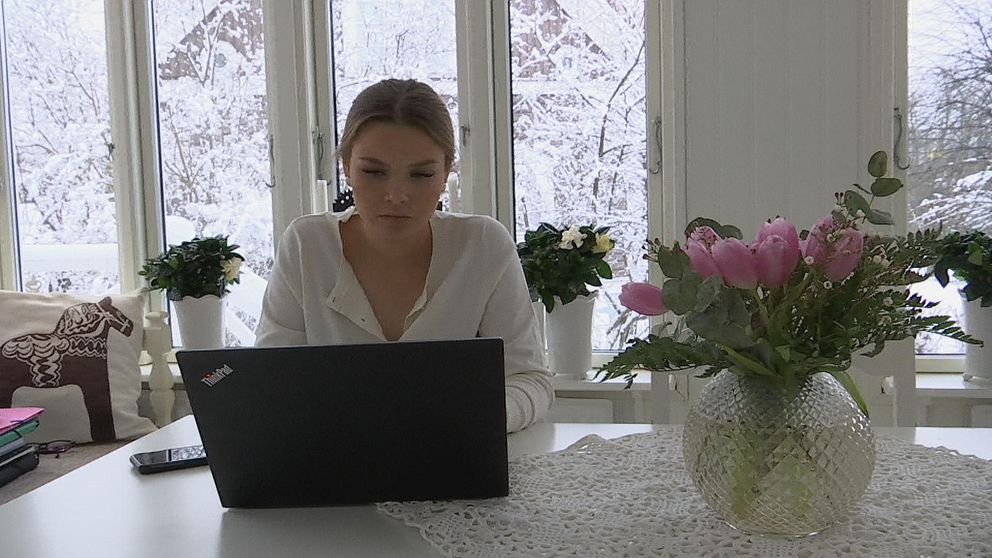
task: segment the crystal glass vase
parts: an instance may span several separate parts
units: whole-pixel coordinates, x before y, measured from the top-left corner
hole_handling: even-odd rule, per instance
[[[757,377],[744,377],[724,370],[712,379],[689,412],[684,430],[683,447],[686,469],[706,502],[730,525],[747,533],[787,538],[797,538],[815,534],[847,516],[866,490],[874,468],[875,458],[874,436],[869,421],[849,394],[834,377],[826,373],[818,373],[807,377],[791,388]]]

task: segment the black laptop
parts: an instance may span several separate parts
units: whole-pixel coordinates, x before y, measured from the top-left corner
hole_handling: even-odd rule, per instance
[[[484,498],[508,495],[508,484],[503,347],[502,339],[477,338],[466,340],[177,351],[176,355],[222,506],[227,507],[284,507],[337,505],[389,501]]]

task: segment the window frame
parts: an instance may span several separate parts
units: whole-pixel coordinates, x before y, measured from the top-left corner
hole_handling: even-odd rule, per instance
[[[278,246],[283,229],[297,216],[326,210],[339,178],[334,154],[336,133],[333,105],[334,80],[329,0],[302,0],[289,5],[263,0],[268,111],[272,148],[273,242]],[[157,132],[157,121],[151,0],[127,0],[105,3],[112,134],[121,286],[125,292],[142,286],[137,273],[146,257],[163,249],[164,227]],[[463,165],[461,187],[465,202],[463,211],[496,217],[511,232],[515,230],[509,72],[509,4],[504,0],[455,0],[459,106],[462,128],[456,132]],[[685,81],[683,27],[684,5],[681,0],[644,0],[647,44],[646,56],[648,164],[661,166],[657,174],[647,172],[648,234],[669,243],[679,239],[680,224],[685,222],[685,99],[679,94]],[[12,186],[12,152],[6,102],[7,96],[5,44],[0,44],[0,209],[0,289],[19,289],[17,229]],[[894,99],[903,107],[907,106],[907,0],[894,0]],[[962,356],[916,356],[916,372],[962,372]],[[152,296],[151,310],[163,310],[164,296]],[[657,266],[650,266],[649,279],[655,283],[661,279]],[[660,118],[660,133],[655,134],[654,119]]]

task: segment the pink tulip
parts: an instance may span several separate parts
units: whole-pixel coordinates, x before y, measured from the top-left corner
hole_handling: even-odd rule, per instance
[[[689,237],[686,242],[685,253],[690,257],[690,268],[704,278],[714,275],[721,275],[711,252],[713,245],[721,239],[713,229],[707,226],[701,227],[696,227]]]
[[[793,268],[797,265],[801,255],[800,240],[796,227],[789,221],[778,216],[774,221],[764,223],[760,229],[754,246],[760,246],[763,241],[772,236],[778,236],[786,241],[787,249],[785,255],[785,262],[792,261]]]
[[[831,216],[827,216],[817,223],[807,238],[804,251],[806,257],[811,257],[813,261],[813,267],[822,271],[831,281],[840,282],[849,276],[859,264],[862,255],[864,239],[862,232],[852,228],[848,228],[841,230]],[[831,234],[835,235],[832,241],[827,237]]]
[[[787,283],[792,272],[798,263],[798,250],[793,254],[792,248],[787,241],[778,235],[774,234],[763,239],[754,250],[757,267],[758,279],[763,286],[770,288],[777,288]],[[798,235],[796,239],[798,247]]]
[[[653,316],[660,315],[668,311],[663,301],[662,294],[662,289],[649,283],[639,282],[633,282],[622,285],[622,291],[620,297],[620,303],[627,308],[646,316]]]
[[[749,247],[736,238],[720,239],[713,247],[712,253],[718,269],[725,282],[733,287],[750,290],[756,288],[758,279],[758,273],[755,258]]]

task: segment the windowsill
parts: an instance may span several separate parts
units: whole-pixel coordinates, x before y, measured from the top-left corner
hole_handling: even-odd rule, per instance
[[[962,374],[934,373],[916,373],[917,397],[967,398],[992,399],[992,387],[978,385],[973,383],[964,381]]]
[[[566,391],[571,392],[621,392],[626,390],[626,380],[619,378],[603,381],[594,379],[594,372],[590,371],[585,380],[574,378],[555,376],[552,381],[553,386],[556,392]],[[642,372],[635,377],[634,382],[629,391],[651,391],[651,380],[650,373]]]
[[[992,399],[992,387],[982,386],[964,381],[961,373],[939,373],[924,372],[916,374],[917,392],[918,397],[963,398]],[[590,393],[621,392],[626,391],[626,381],[620,378],[600,382],[591,378],[594,373],[590,372],[585,380],[561,377],[554,377],[552,382],[556,392],[586,392]],[[651,373],[643,372],[637,375],[629,391],[651,391]],[[174,389],[183,389],[183,383],[177,363],[169,363],[174,379]],[[148,389],[150,365],[141,365],[142,389]]]

